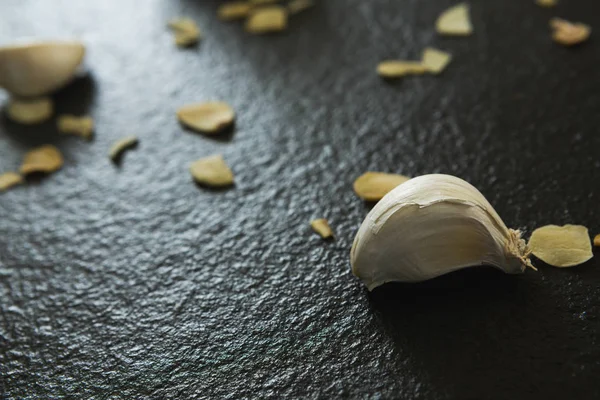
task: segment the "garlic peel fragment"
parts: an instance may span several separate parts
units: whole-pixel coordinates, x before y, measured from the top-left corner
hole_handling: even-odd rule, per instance
[[[536,257],[548,264],[555,267],[570,267],[582,264],[593,257],[591,242],[589,236],[588,229],[580,225],[570,225],[568,224],[563,226],[549,225],[536,229],[532,234],[529,242],[529,246]]]
[[[422,59],[422,63],[424,67],[426,67],[427,71],[433,74],[440,74],[447,66],[451,62],[452,58],[451,54],[434,48],[428,47],[423,52]]]
[[[109,152],[109,156],[113,162],[117,162],[126,150],[131,149],[137,145],[139,140],[136,136],[131,135],[118,140],[112,144]]]
[[[186,47],[191,46],[197,43],[201,38],[201,33],[199,28],[195,21],[189,18],[180,18],[178,19],[174,19],[168,22],[168,26],[173,32],[174,36],[174,40],[177,46],[182,47]]]
[[[330,226],[327,220],[328,219],[321,218],[319,219],[312,220],[310,224],[312,229],[324,239],[332,238],[334,236],[333,231]]]
[[[235,1],[220,5],[217,12],[220,20],[227,21],[231,21],[246,18],[252,9],[253,5],[248,2],[244,1]]]
[[[396,187],[410,179],[410,178],[403,175],[370,171],[363,174],[354,181],[353,186],[354,191],[358,196],[366,201],[378,201]]]
[[[362,224],[355,238],[351,253],[352,272],[364,281],[369,290],[390,281],[417,282],[426,280],[464,268],[485,265],[492,266],[511,274],[521,273],[530,265],[528,248],[519,231],[508,229],[494,209],[478,190],[463,180],[449,175],[434,174],[414,178],[398,186],[384,197],[371,211]]]
[[[94,122],[92,118],[88,116],[79,117],[69,114],[65,114],[61,115],[57,118],[57,128],[60,134],[79,136],[89,141],[92,139],[94,131]]]
[[[252,10],[246,21],[245,28],[247,32],[255,34],[264,34],[278,32],[285,30],[288,22],[288,16],[287,9],[279,5],[271,5],[267,6],[261,7]]]
[[[313,0],[291,0],[287,5],[287,9],[289,14],[292,15],[299,13],[310,8],[314,6],[314,4]]]
[[[202,133],[209,134],[215,134],[220,132],[232,125],[235,119],[235,112],[227,103],[218,101],[209,102],[185,105],[177,110],[177,116],[180,122],[189,128]]]
[[[0,175],[0,192],[7,190],[12,187],[23,183],[23,177],[19,174],[15,172],[7,172]]]
[[[441,14],[436,21],[436,30],[439,34],[451,36],[467,36],[472,34],[473,28],[470,19],[470,13],[468,3],[461,3],[448,9]]]
[[[582,23],[574,23],[558,18],[553,18],[550,22],[550,26],[553,31],[552,37],[555,42],[565,46],[574,46],[587,40],[591,34],[591,27]]]
[[[217,154],[199,159],[191,164],[190,168],[190,172],[194,180],[199,184],[211,187],[226,187],[234,184],[234,177],[233,173],[221,155]]]
[[[403,77],[409,75],[418,75],[426,73],[428,71],[427,67],[420,62],[415,61],[393,60],[387,60],[380,62],[377,66],[377,74],[383,78],[398,78]]]
[[[37,97],[45,95],[58,89],[68,83],[74,76],[76,71],[83,59],[85,52],[85,46],[79,41],[44,41],[19,44],[0,48],[0,86],[12,94],[19,97]]]
[[[536,0],[535,3],[541,7],[547,7],[545,8],[555,7],[557,4],[557,0]]]
[[[53,101],[48,97],[43,97],[39,98],[22,100],[13,98],[9,100],[6,111],[9,118],[16,122],[29,125],[32,124],[37,124],[43,122],[51,117],[53,113]]]
[[[249,3],[254,6],[264,5],[276,3],[280,0],[249,0]]]
[[[26,153],[19,171],[22,175],[27,175],[31,173],[50,173],[59,170],[63,165],[64,161],[61,153],[54,145],[43,145]]]

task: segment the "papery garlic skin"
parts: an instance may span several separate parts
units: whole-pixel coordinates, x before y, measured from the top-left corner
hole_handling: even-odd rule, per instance
[[[519,231],[508,229],[491,205],[477,189],[460,178],[448,175],[432,174],[414,178],[398,186],[384,197],[369,213],[357,233],[351,252],[352,272],[365,283],[369,290],[390,281],[409,282],[419,282],[464,268],[483,265],[489,265],[511,274],[521,273],[530,265],[528,248]]]

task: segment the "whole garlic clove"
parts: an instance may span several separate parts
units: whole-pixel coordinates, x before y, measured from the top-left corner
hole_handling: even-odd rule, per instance
[[[76,71],[83,59],[85,52],[85,48],[83,44],[77,41],[40,41],[8,46],[0,48],[0,85],[14,96],[21,97],[36,97],[45,95],[67,84],[74,76]]]
[[[462,179],[450,175],[434,174],[414,178],[400,185],[385,196],[371,211],[362,224],[355,238],[351,252],[352,271],[371,290],[387,282],[419,282],[464,268],[485,265],[492,266],[511,274],[523,273],[527,266],[533,267],[529,260],[530,251],[518,230],[508,229],[491,205],[477,189]]]

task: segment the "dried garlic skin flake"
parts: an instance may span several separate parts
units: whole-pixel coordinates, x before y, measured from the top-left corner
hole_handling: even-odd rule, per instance
[[[133,136],[128,136],[121,139],[115,142],[111,147],[109,154],[110,158],[115,162],[119,160],[123,153],[125,151],[134,147],[138,144],[138,137],[131,135]]]
[[[537,229],[532,234],[528,246],[536,257],[548,264],[557,267],[572,267],[584,263],[593,257],[591,244],[587,228],[580,225],[566,225],[562,226],[548,225]]]
[[[186,126],[196,131],[209,134],[213,134],[221,132],[226,128],[232,125],[235,119],[235,113],[231,107],[225,102],[207,102],[203,103],[192,104],[181,107],[177,112],[177,116],[180,122]]]
[[[191,19],[187,18],[182,18],[169,21],[168,26],[173,31],[175,38],[175,42],[177,46],[183,47],[187,47],[195,44],[199,41],[201,37],[201,33],[199,28],[195,22]]]
[[[276,3],[280,0],[249,0],[249,3],[254,6],[271,4]]]
[[[13,172],[6,172],[8,173],[0,174],[0,192],[7,190],[12,187],[23,183],[23,178],[20,174]]]
[[[47,173],[53,172],[59,170],[64,163],[62,155],[56,147],[51,145],[44,145],[28,152],[25,156],[22,164],[20,168],[20,173],[25,175],[36,172]]]
[[[403,175],[377,172],[373,172],[369,171],[360,176],[354,181],[353,188],[355,192],[358,196],[366,201],[378,201],[395,188],[401,184],[409,180],[410,178]]]
[[[53,102],[48,96],[35,99],[10,99],[6,111],[9,118],[14,121],[23,124],[35,124],[40,123],[50,118],[53,113]]]
[[[287,5],[287,9],[289,14],[292,15],[297,14],[314,6],[314,4],[313,0],[291,0]]]
[[[600,247],[600,234],[599,234],[595,236],[593,240],[593,245],[596,247]]]
[[[232,185],[234,182],[234,177],[233,173],[224,160],[222,156],[219,154],[199,159],[190,165],[190,171],[195,181],[200,184],[212,187],[224,187]]]
[[[246,22],[245,28],[247,32],[255,34],[263,34],[283,31],[287,26],[287,11],[284,7],[277,5],[262,7],[252,10]]]
[[[583,42],[587,40],[591,33],[591,29],[589,26],[582,23],[574,23],[558,18],[554,18],[550,21],[550,25],[553,30],[552,37],[555,42],[565,46],[572,46]]]
[[[63,134],[79,136],[87,140],[91,140],[93,136],[94,128],[94,120],[90,117],[79,117],[72,115],[60,115],[57,120],[57,126],[59,133]]]
[[[459,36],[467,36],[472,34],[473,30],[470,17],[469,7],[467,3],[461,3],[446,10],[439,16],[436,22],[436,30],[440,35]]]
[[[428,72],[434,74],[438,74],[442,72],[447,66],[451,62],[452,58],[451,54],[432,48],[427,47],[423,52],[422,58],[421,62]]]
[[[550,8],[551,7],[555,7],[557,4],[557,0],[536,0],[536,4],[542,7]]]
[[[410,74],[422,74],[428,71],[427,67],[420,62],[413,61],[391,60],[387,60],[378,64],[377,68],[377,72],[381,77],[386,78],[400,78]]]
[[[311,221],[310,226],[311,224],[312,229],[324,239],[326,239],[334,237],[333,231],[329,225],[327,220],[323,218],[319,219],[318,219]]]
[[[242,1],[236,1],[232,2],[226,3],[220,6],[217,11],[219,19],[226,21],[230,21],[242,19],[247,17],[254,6],[248,2]]]

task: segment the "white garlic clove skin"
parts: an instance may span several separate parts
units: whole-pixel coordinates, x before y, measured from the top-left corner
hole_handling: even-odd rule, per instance
[[[58,89],[71,81],[83,59],[85,52],[85,46],[79,41],[41,41],[13,45],[0,48],[0,85],[14,96],[21,97],[35,97],[45,95]]]
[[[371,290],[387,282],[418,282],[430,279],[464,268],[486,265],[495,267],[509,274],[523,273],[526,266],[531,266],[529,259],[529,250],[519,231],[508,229],[491,205],[477,189],[462,179],[450,175],[434,174],[414,178],[400,185],[383,197],[367,216],[356,235],[351,252],[352,271]]]

